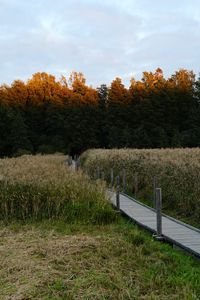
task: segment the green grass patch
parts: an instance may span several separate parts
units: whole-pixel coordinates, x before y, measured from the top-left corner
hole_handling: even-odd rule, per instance
[[[0,229],[1,242],[0,273],[0,286],[1,292],[0,299],[95,299],[186,299],[200,299],[200,273],[199,262],[173,249],[168,245],[159,243],[153,240],[151,236],[128,221],[122,219],[117,224],[103,225],[95,225],[67,224],[63,221],[55,221],[45,220],[27,224],[13,223],[8,226],[1,224]]]

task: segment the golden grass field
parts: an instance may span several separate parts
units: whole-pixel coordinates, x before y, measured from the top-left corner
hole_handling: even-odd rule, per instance
[[[147,150],[121,149],[104,150],[104,149],[89,150],[84,153],[81,158],[82,166],[93,178],[97,167],[104,171],[106,180],[109,182],[110,178],[110,171],[113,167],[115,176],[117,176],[124,168],[126,173],[127,187],[128,192],[134,193],[134,182],[136,174],[138,178],[138,189],[139,189],[137,197],[144,200],[152,200],[153,196],[153,177],[157,175],[158,181],[158,186],[162,188],[164,209],[170,211],[175,215],[185,218],[192,219],[195,223],[200,225],[200,148],[195,148],[193,149],[151,149]]]
[[[0,171],[1,175],[0,188],[0,300],[88,300],[136,300],[140,299],[147,300],[195,300],[200,299],[200,274],[199,263],[189,257],[174,250],[168,245],[156,242],[151,236],[120,216],[111,206],[106,197],[105,182],[92,180],[81,171],[76,172],[66,165],[67,157],[62,155],[52,155],[44,156],[39,155],[35,156],[23,156],[19,158],[5,159],[0,160]],[[106,159],[103,163],[108,166]]]
[[[64,217],[68,222],[81,220],[87,222],[110,222],[115,218],[115,214],[112,209],[105,196],[105,186],[101,183],[91,181],[88,176],[80,172],[73,172],[67,165],[67,157],[63,155],[49,155],[45,156],[39,155],[36,156],[26,155],[18,158],[0,159],[0,219],[5,220],[11,220],[15,219],[24,220],[31,218],[36,219]]]

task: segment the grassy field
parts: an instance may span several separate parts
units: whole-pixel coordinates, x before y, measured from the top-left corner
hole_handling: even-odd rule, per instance
[[[135,194],[135,178],[137,178],[138,185],[137,198],[151,205],[153,202],[153,177],[157,175],[158,181],[158,186],[162,188],[164,210],[172,215],[189,222],[199,227],[200,227],[200,148],[193,149],[158,149],[144,150],[124,149],[102,150],[104,149],[94,150],[90,150],[84,153],[81,158],[82,168],[87,171],[93,178],[98,167],[104,171],[105,178],[109,183],[110,177],[110,171],[113,167],[115,176],[121,173],[124,168],[126,174],[127,188],[127,192],[131,194]]]
[[[85,300],[104,299],[156,299],[161,300],[170,299],[185,300],[200,299],[200,272],[199,263],[188,257],[174,250],[168,245],[159,243],[152,240],[151,236],[129,223],[122,220],[114,224],[97,226],[93,225],[67,224],[61,221],[47,221],[24,225],[16,224],[0,227],[0,292],[0,299],[5,300],[11,299],[15,300],[30,299],[60,300],[69,299]]]
[[[66,163],[67,157],[62,155],[32,156],[27,155],[19,158],[5,159],[0,159],[0,219],[9,221],[14,219],[23,220],[31,219],[36,220],[47,218],[53,219],[62,217],[68,222],[79,221],[89,223],[100,223],[112,222],[116,217],[116,213],[114,213],[105,196],[105,187],[100,183],[92,182],[89,177],[81,173],[72,172]]]
[[[105,196],[105,186],[99,181],[95,182],[81,172],[74,172],[66,166],[66,156],[56,155],[58,156],[25,156],[20,158],[0,160],[1,181],[0,190],[0,299],[5,300],[40,300],[70,300],[139,299],[156,299],[160,300],[183,299],[187,300],[200,299],[200,273],[199,262],[171,248],[171,246],[154,241],[150,235],[120,216],[111,206]]]

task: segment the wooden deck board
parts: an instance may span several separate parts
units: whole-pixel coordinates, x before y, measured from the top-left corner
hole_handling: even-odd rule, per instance
[[[162,218],[162,231],[163,235],[166,240],[175,244],[181,247],[195,255],[200,257],[200,230],[186,224],[170,217],[164,215]],[[120,194],[120,210],[137,223],[155,233],[157,228],[156,221],[156,212],[151,208],[147,206],[124,194]],[[113,205],[116,206],[116,192],[108,191],[109,197]]]

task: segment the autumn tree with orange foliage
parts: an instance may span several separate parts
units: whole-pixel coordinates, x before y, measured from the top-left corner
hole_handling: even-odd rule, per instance
[[[154,72],[144,72],[141,81],[132,78],[128,89],[119,77],[115,78],[109,87],[104,84],[95,89],[87,85],[83,73],[72,72],[68,79],[64,75],[58,81],[54,76],[44,72],[35,74],[26,82],[15,80],[10,86],[5,84],[0,87],[0,156],[6,156],[19,155],[25,153],[52,153],[58,151],[68,153],[80,153],[88,148],[102,147],[106,148],[113,147],[133,147],[137,148],[164,147],[190,147],[199,146],[200,134],[200,79],[195,80],[195,75],[192,71],[180,70],[167,79],[164,78],[163,71],[159,68]]]

